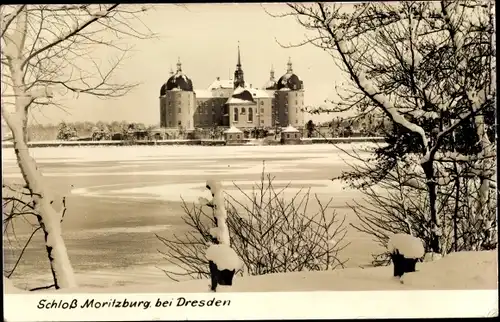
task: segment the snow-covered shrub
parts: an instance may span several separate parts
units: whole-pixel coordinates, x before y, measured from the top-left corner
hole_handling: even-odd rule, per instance
[[[218,285],[228,286],[232,285],[235,272],[241,268],[241,261],[234,250],[228,244],[214,244],[209,246],[205,254],[206,257],[209,262],[209,269],[211,277],[211,290],[215,292]]]
[[[74,137],[77,137],[77,132],[75,128],[71,126],[64,122],[61,122],[58,127],[57,134],[57,140],[68,140]]]
[[[107,140],[111,139],[111,133],[107,125],[103,124],[99,124],[99,126],[97,126],[92,129],[91,136],[93,141]]]
[[[346,260],[339,259],[339,253],[348,245],[344,240],[346,233],[345,217],[339,215],[330,208],[330,201],[323,203],[315,196],[311,197],[308,190],[298,192],[287,199],[283,196],[289,186],[275,187],[272,177],[263,171],[259,182],[253,188],[253,193],[246,193],[236,185],[240,198],[226,194],[227,222],[232,247],[243,263],[243,274],[256,275],[301,271],[331,270],[345,265]],[[160,251],[169,263],[181,269],[183,273],[177,271],[164,271],[171,279],[176,280],[182,276],[197,278],[209,277],[208,260],[204,255],[207,244],[211,243],[214,223],[213,208],[207,207],[205,201],[200,204],[191,204],[183,203],[185,214],[182,219],[189,227],[189,231],[181,236],[175,235],[171,238],[157,236],[166,248]],[[318,209],[316,212],[311,211],[310,207],[313,199]]]
[[[423,257],[425,252],[423,245],[422,240],[418,238],[408,234],[403,234],[395,234],[390,237],[388,242],[387,249],[390,253],[397,253],[402,255],[407,258],[419,259]]]
[[[403,274],[415,271],[416,262],[424,256],[424,249],[422,240],[411,235],[407,234],[395,234],[390,237],[387,245],[387,249],[390,254],[394,267],[394,271],[393,275],[401,277]]]

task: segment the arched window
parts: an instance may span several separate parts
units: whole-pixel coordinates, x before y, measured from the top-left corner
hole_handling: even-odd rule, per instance
[[[237,122],[238,122],[239,116],[238,112],[238,108],[236,106],[234,109],[234,120],[232,121]]]
[[[241,113],[243,116],[246,112],[245,108],[243,106],[241,109]]]
[[[253,122],[253,110],[254,109],[250,108],[248,110],[248,122]]]

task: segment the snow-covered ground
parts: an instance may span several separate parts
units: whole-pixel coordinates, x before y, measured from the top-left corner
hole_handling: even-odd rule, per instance
[[[417,272],[407,273],[400,279],[392,276],[392,266],[372,268],[349,268],[330,271],[310,272],[298,272],[282,274],[272,274],[257,276],[236,276],[231,287],[219,286],[218,292],[290,292],[313,291],[362,291],[385,290],[454,290],[497,289],[498,278],[497,271],[498,256],[496,251],[486,251],[482,252],[464,252],[454,253],[432,262],[417,263]],[[208,292],[210,280],[205,279],[180,282],[160,283],[152,285],[106,288],[84,288],[42,292],[75,293],[183,293]],[[5,292],[12,293],[21,292],[11,287]]]

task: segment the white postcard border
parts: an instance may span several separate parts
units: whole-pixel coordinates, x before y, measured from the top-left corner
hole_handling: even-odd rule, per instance
[[[494,290],[474,290],[472,291],[380,291],[330,292],[236,293],[206,293],[122,294],[118,293],[74,294],[41,293],[37,294],[4,294],[4,313],[5,321],[74,321],[120,321],[143,320],[195,320],[274,319],[327,319],[380,318],[410,318],[485,317],[498,315],[498,292]],[[129,303],[136,301],[151,301],[150,306],[146,309],[143,302],[139,307],[123,307],[126,299]],[[69,306],[73,303],[76,308],[38,308],[41,304],[54,303],[64,306]],[[115,306],[120,302],[119,307],[105,307],[95,308],[97,302],[113,301]],[[214,299],[219,303],[211,302],[213,306],[199,306],[202,300],[208,301]],[[191,302],[186,305],[178,306],[183,300],[196,301],[194,308]],[[94,300],[94,307],[81,308],[88,301]],[[157,307],[159,298],[161,306]]]

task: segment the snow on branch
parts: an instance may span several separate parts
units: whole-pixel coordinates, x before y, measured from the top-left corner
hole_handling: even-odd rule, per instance
[[[420,135],[422,142],[424,151],[428,151],[428,141],[427,136],[423,128],[420,126],[407,120],[403,115],[401,115],[397,109],[390,100],[389,98],[382,94],[377,90],[375,85],[367,79],[363,73],[358,75],[353,75],[354,78],[361,90],[369,97],[380,107],[381,107],[394,122],[406,128],[411,131]]]

